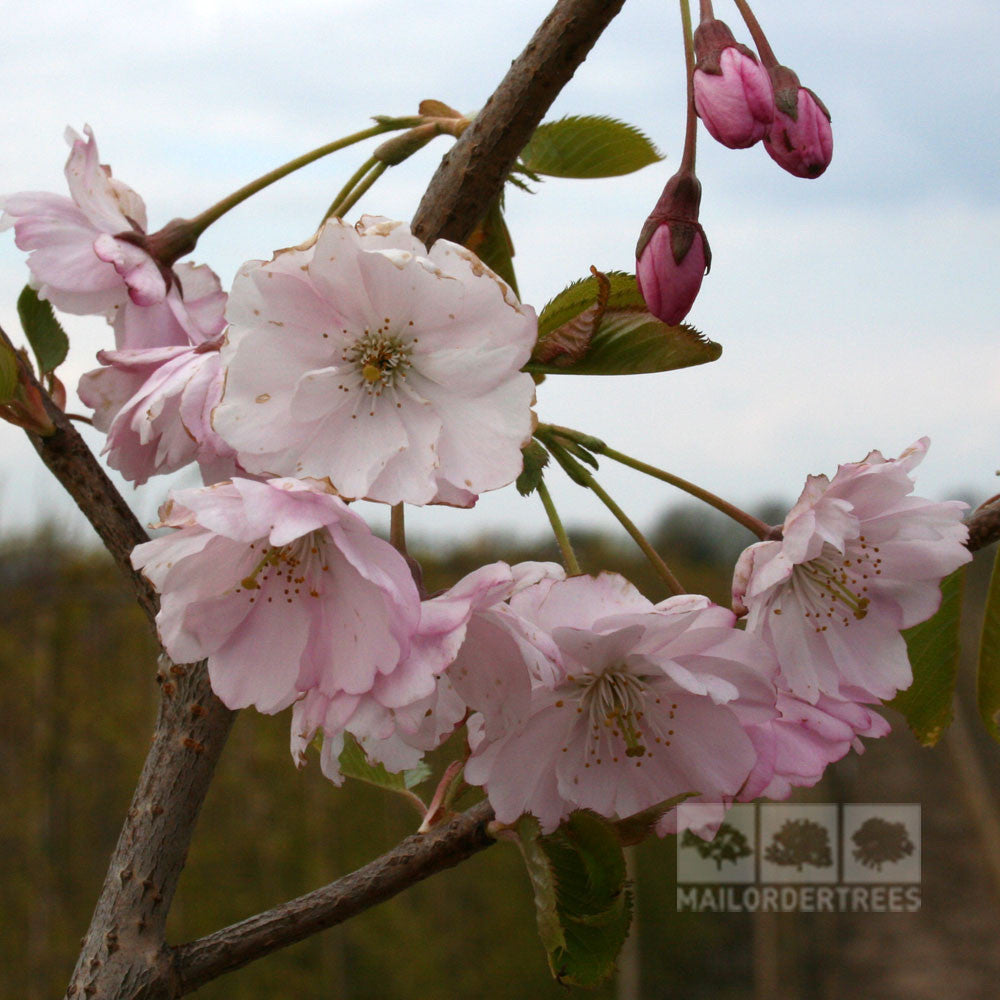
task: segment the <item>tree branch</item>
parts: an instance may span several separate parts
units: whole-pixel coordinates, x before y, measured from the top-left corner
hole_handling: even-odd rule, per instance
[[[101,998],[163,1000],[177,996],[170,951],[165,944],[165,926],[172,899],[183,868],[198,815],[235,716],[212,693],[204,663],[175,667],[164,655],[157,678],[163,693],[152,746],[145,762],[66,995],[84,1000]]]
[[[153,624],[159,605],[158,597],[151,585],[130,564],[130,554],[135,545],[148,540],[147,534],[65,413],[56,406],[36,378],[30,366],[16,350],[6,333],[0,328],[0,339],[14,353],[23,379],[32,384],[42,398],[48,416],[55,427],[54,433],[45,437],[26,432],[38,455],[85,515],[120,568],[132,584],[138,601]]]
[[[977,509],[966,521],[969,531],[968,549],[973,552],[977,551],[1000,539],[1000,502]]]
[[[419,206],[412,227],[414,234],[429,245],[439,237],[463,243],[501,188],[509,170],[551,104],[585,58],[603,31],[622,7],[625,0],[558,0],[479,114],[444,157]]]
[[[213,979],[270,953],[340,923],[373,906],[390,898],[427,877],[459,863],[494,843],[485,830],[494,813],[487,802],[482,802],[428,834],[410,836],[383,856],[335,882],[174,950],[174,966],[178,997],[191,992]]]

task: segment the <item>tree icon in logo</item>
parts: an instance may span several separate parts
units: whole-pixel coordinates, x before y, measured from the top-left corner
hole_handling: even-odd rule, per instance
[[[702,859],[710,859],[715,862],[717,870],[721,870],[724,863],[736,864],[742,858],[753,854],[744,832],[723,821],[713,841],[705,841],[694,834],[690,829],[685,831],[681,844],[682,848],[694,848]]]
[[[778,866],[794,866],[800,873],[805,865],[822,868],[831,867],[833,862],[829,833],[826,827],[815,821],[807,819],[788,819],[774,835],[763,856],[766,860]]]
[[[851,837],[856,847],[852,852],[854,859],[864,866],[881,872],[883,863],[895,863],[913,854],[915,848],[904,823],[900,822],[895,823],[873,816],[866,820]]]

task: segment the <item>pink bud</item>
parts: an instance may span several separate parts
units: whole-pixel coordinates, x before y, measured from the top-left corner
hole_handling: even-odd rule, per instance
[[[773,160],[793,175],[805,178],[817,178],[824,172],[832,159],[833,143],[830,115],[823,103],[812,91],[800,85],[795,73],[783,66],[776,66],[771,69],[776,109],[774,121],[764,141],[765,148]]]
[[[710,266],[711,252],[698,219],[700,200],[700,184],[692,172],[682,168],[667,184],[658,202],[643,228],[636,249],[637,256],[636,275],[639,288],[650,313],[666,323],[676,326],[687,315],[698,293],[704,275]]]
[[[695,107],[710,134],[723,145],[733,149],[750,147],[765,136],[775,115],[774,98],[770,77],[749,48],[737,42],[728,27],[722,21],[710,20],[702,23],[695,33],[694,42],[698,60],[693,77]]]

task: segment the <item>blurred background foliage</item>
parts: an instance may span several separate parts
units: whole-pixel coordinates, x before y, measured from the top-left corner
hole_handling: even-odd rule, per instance
[[[360,1000],[499,1000],[572,996],[731,1000],[772,996],[778,982],[782,997],[880,996],[981,998],[993,991],[1000,968],[994,937],[1000,889],[982,876],[982,852],[1000,851],[962,803],[960,769],[946,751],[922,751],[894,717],[894,736],[831,768],[824,786],[799,796],[824,801],[920,801],[924,807],[924,905],[918,914],[783,914],[772,917],[675,912],[674,840],[646,842],[631,856],[639,910],[618,981],[594,992],[569,990],[552,982],[535,928],[531,893],[517,849],[502,843],[349,922],[220,979],[196,993],[205,1000],[327,997]],[[111,562],[102,553],[66,543],[54,527],[29,539],[7,542],[0,550],[0,794],[0,996],[28,1000],[62,995],[145,753],[156,713],[156,640]],[[317,887],[364,864],[415,829],[415,814],[401,799],[353,781],[338,790],[322,777],[315,759],[301,772],[291,766],[287,717],[240,712],[205,806],[171,915],[170,942],[189,940]],[[651,537],[689,589],[727,604],[732,563],[748,540],[742,529],[701,507],[680,506],[665,513]],[[556,559],[556,549],[546,540],[495,536],[447,551],[411,543],[430,593],[495,559]],[[667,595],[623,534],[574,533],[582,568],[622,571],[654,601]],[[975,753],[994,790],[1000,786],[1000,767],[994,745],[974,735]],[[970,581],[968,600],[981,602],[989,555]],[[779,504],[767,504],[755,512],[773,522],[784,516]],[[881,992],[867,987],[882,975]]]

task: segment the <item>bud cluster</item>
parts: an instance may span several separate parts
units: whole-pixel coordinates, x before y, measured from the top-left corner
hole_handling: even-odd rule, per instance
[[[651,314],[672,326],[682,321],[692,306],[712,260],[707,241],[697,218],[701,186],[694,174],[694,115],[700,118],[711,136],[730,149],[745,149],[761,141],[770,157],[789,173],[802,178],[818,178],[831,162],[833,145],[829,111],[810,89],[802,87],[795,72],[779,63],[746,3],[740,3],[760,56],[737,40],[728,26],[714,17],[711,2],[702,2],[702,20],[692,37],[696,60],[688,83],[692,100],[684,159],[678,173],[670,180],[641,232],[636,250],[638,283]]]

